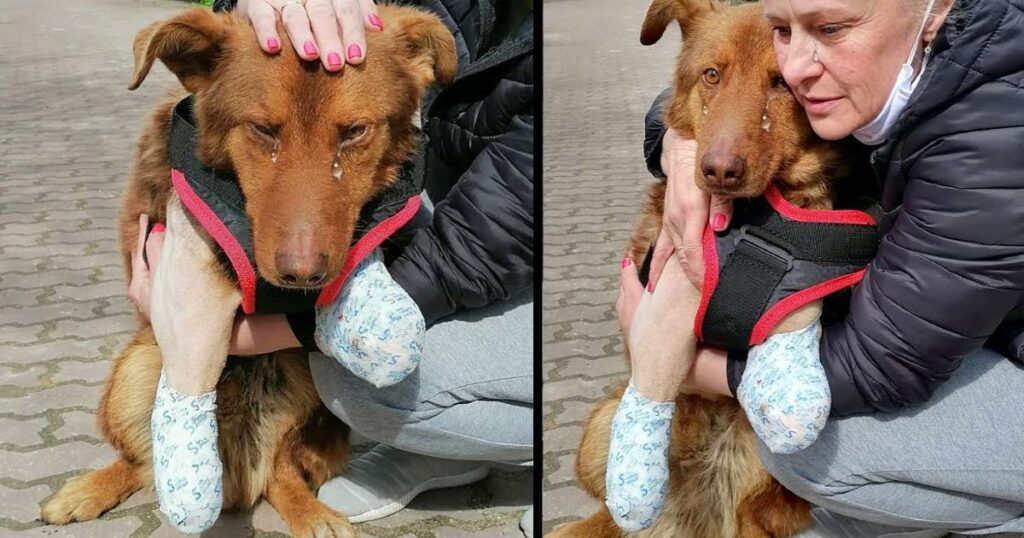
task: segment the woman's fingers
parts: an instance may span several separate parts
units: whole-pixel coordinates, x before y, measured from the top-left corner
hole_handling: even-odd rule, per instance
[[[656,287],[666,263],[672,256],[675,250],[675,246],[666,227],[663,226],[655,244],[652,255],[648,281],[648,289],[653,291]]]
[[[148,226],[148,214],[141,214],[139,217],[139,230],[136,244],[131,253],[132,271],[133,275],[148,271],[148,268],[142,254],[145,248]]]
[[[153,271],[155,271],[159,263],[164,242],[165,233],[165,226],[160,223],[156,223],[153,227],[145,246],[149,268]]]
[[[313,60],[319,57],[319,51],[311,29],[310,22],[307,12],[310,6],[326,2],[329,9],[329,0],[312,0],[308,2],[305,10],[301,3],[293,0],[274,0],[277,4],[279,13],[293,47],[301,58],[308,60]]]
[[[345,62],[355,65],[363,62],[366,48],[365,23],[368,19],[364,13],[360,0],[334,0],[334,4],[337,18],[337,26],[341,30]]]
[[[383,22],[379,15],[376,5],[373,0],[359,0],[361,5],[364,24],[364,29],[371,31],[383,31],[384,27]]]
[[[312,32],[319,50],[319,57],[322,64],[328,71],[338,71],[344,67],[344,61],[342,41],[339,31],[334,7],[331,0],[308,0],[306,4],[306,12]]]
[[[629,256],[620,261],[620,283],[618,296],[616,302],[616,313],[625,341],[629,338],[629,329],[638,304],[645,290],[639,280],[637,268]]]
[[[281,38],[277,31],[278,14],[273,5],[264,0],[254,0],[246,6],[242,6],[241,0],[236,8],[243,11],[248,17],[255,31],[259,45],[266,53],[278,53],[281,49]]]
[[[716,195],[711,196],[709,215],[710,214],[709,224],[714,230],[719,231],[726,229],[731,220],[732,212],[732,199]]]
[[[683,232],[681,237],[677,238],[680,243],[676,245],[676,252],[687,276],[691,283],[699,289],[702,287],[704,272],[703,235],[707,225],[710,201],[708,196],[698,189],[694,198],[686,207],[682,228]]]

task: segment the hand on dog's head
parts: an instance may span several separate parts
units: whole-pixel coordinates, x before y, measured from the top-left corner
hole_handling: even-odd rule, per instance
[[[235,14],[216,14],[202,8],[189,9],[169,19],[148,25],[134,39],[135,66],[129,89],[138,88],[158,58],[195,97],[198,157],[210,167],[234,170],[246,199],[246,210],[252,223],[257,269],[265,280],[277,286],[312,287],[328,283],[339,273],[363,205],[395,179],[401,163],[408,159],[418,142],[414,123],[424,91],[433,83],[451,83],[458,67],[453,36],[436,16],[408,7],[380,6],[380,15],[386,22],[384,31],[367,33],[369,54],[364,62],[329,74],[319,63],[303,61],[286,42],[278,55],[264,54],[249,23]],[[320,282],[307,276],[326,273]]]

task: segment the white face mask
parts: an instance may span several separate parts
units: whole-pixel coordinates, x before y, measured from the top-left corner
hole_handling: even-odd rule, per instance
[[[863,144],[876,145],[885,141],[891,133],[896,124],[897,120],[905,108],[911,94],[924,70],[930,50],[930,46],[925,49],[925,53],[921,68],[917,78],[913,78],[913,69],[912,64],[926,24],[935,0],[930,0],[913,46],[908,58],[901,68],[894,86],[884,106],[877,116],[869,123],[853,132],[853,136]]]

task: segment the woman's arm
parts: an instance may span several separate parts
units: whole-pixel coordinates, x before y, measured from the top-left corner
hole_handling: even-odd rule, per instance
[[[506,132],[490,140],[442,201],[436,205],[430,226],[418,230],[389,267],[393,279],[406,290],[420,308],[427,325],[459,310],[480,307],[498,300],[507,299],[532,285],[534,241],[533,226],[533,117],[531,111],[513,117]],[[521,67],[532,73],[532,60]],[[431,138],[455,134],[442,132],[433,134]]]
[[[980,348],[1024,295],[1024,152],[1020,151],[1024,127],[1019,126],[951,134],[933,139],[913,161],[904,163],[909,178],[901,206],[887,217],[894,220],[861,284],[854,291],[848,316],[842,323],[826,327],[820,346],[820,356],[831,388],[834,415],[876,411],[888,411],[925,402],[959,365],[962,359]],[[973,105],[963,102],[957,106],[969,110]]]

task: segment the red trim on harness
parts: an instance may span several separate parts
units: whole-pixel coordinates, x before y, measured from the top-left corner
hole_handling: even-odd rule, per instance
[[[419,209],[421,200],[419,195],[414,195],[408,199],[405,205],[400,211],[383,221],[365,234],[349,250],[342,267],[340,275],[323,289],[316,302],[316,306],[322,307],[332,302],[340,291],[345,281],[358,264],[387,238],[410,221]]]
[[[705,228],[703,239],[704,266],[704,277],[701,292],[701,299],[694,323],[694,333],[698,340],[702,340],[702,328],[705,316],[713,291],[717,288],[719,276],[719,269],[716,239],[714,229],[710,225]]]
[[[876,221],[870,214],[857,210],[814,210],[801,208],[791,205],[782,195],[777,186],[773,184],[769,186],[765,193],[766,199],[775,210],[788,219],[803,222],[829,223],[844,224],[875,225]]]
[[[862,278],[868,267],[861,270],[826,281],[794,293],[784,298],[770,308],[766,312],[758,321],[753,328],[749,344],[753,346],[764,342],[772,330],[787,316],[800,307],[840,290],[858,283]]]
[[[172,182],[183,204],[202,225],[224,251],[228,257],[236,273],[243,296],[242,305],[243,311],[247,314],[252,314],[255,310],[256,273],[245,251],[232,234],[216,214],[190,187],[182,172],[172,168],[171,172]]]

